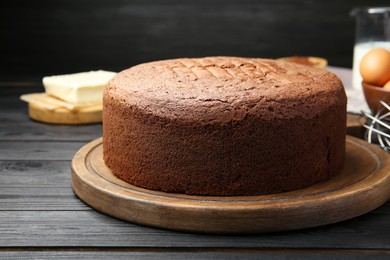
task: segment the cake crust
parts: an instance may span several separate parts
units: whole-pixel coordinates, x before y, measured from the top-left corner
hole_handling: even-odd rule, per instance
[[[200,195],[222,195],[227,196],[268,194],[298,189],[329,178],[340,171],[344,164],[346,124],[346,96],[341,82],[334,74],[323,70],[281,61],[233,57],[208,57],[204,58],[165,60],[138,65],[121,72],[110,81],[105,89],[103,101],[103,157],[106,164],[117,176],[134,185],[150,189]]]

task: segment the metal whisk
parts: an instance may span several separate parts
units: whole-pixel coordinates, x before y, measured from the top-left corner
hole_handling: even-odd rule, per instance
[[[380,103],[382,106],[375,115],[372,115],[363,111],[362,112],[366,120],[362,125],[367,129],[365,136],[365,138],[369,143],[373,143],[379,145],[383,149],[388,152],[390,151],[390,106],[381,100]]]

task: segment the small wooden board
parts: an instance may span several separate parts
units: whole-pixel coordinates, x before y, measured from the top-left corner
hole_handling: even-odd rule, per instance
[[[104,163],[102,156],[102,138],[98,139],[86,145],[77,152],[72,161],[72,182],[73,190],[81,200],[97,210],[114,217],[135,223],[173,230],[212,233],[253,233],[283,231],[319,226],[353,218],[366,213],[380,206],[390,198],[390,156],[379,148],[364,141],[347,135],[346,163],[342,172],[328,181],[313,185],[307,188],[284,193],[258,196],[219,197],[211,196],[195,196],[162,192],[144,189],[131,185],[115,177]]]
[[[102,104],[91,105],[85,106],[73,106],[70,104],[47,95],[46,93],[34,93],[30,94],[22,95],[21,99],[28,102],[29,115],[31,119],[42,122],[47,123],[53,124],[76,125],[85,124],[100,123],[102,120]]]

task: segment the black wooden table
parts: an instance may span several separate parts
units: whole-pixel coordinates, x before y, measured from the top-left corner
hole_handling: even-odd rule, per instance
[[[298,231],[245,236],[213,235],[183,233],[157,229],[128,223],[102,214],[90,208],[77,198],[72,191],[70,177],[70,160],[78,149],[88,142],[101,136],[101,125],[71,126],[48,125],[30,120],[27,114],[27,105],[18,99],[21,94],[44,91],[41,86],[27,86],[3,84],[0,88],[0,258],[69,258],[73,259],[86,258],[101,259],[140,258],[193,259],[198,258],[215,259],[258,258],[275,259],[280,258],[299,259],[306,257],[317,259],[341,259],[350,258],[365,259],[370,256],[386,259],[390,259],[390,202],[367,214],[354,219],[330,225]]]

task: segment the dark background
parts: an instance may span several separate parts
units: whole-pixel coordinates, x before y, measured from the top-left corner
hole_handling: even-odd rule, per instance
[[[43,76],[99,69],[119,71],[136,64],[153,60],[181,57],[196,57],[214,55],[221,55],[276,58],[284,56],[299,55],[321,56],[327,58],[331,66],[351,67],[354,41],[355,19],[348,14],[354,6],[379,6],[390,5],[389,0],[264,0],[260,1],[250,0],[80,0],[13,0],[0,2],[1,62],[0,81],[40,81]]]

